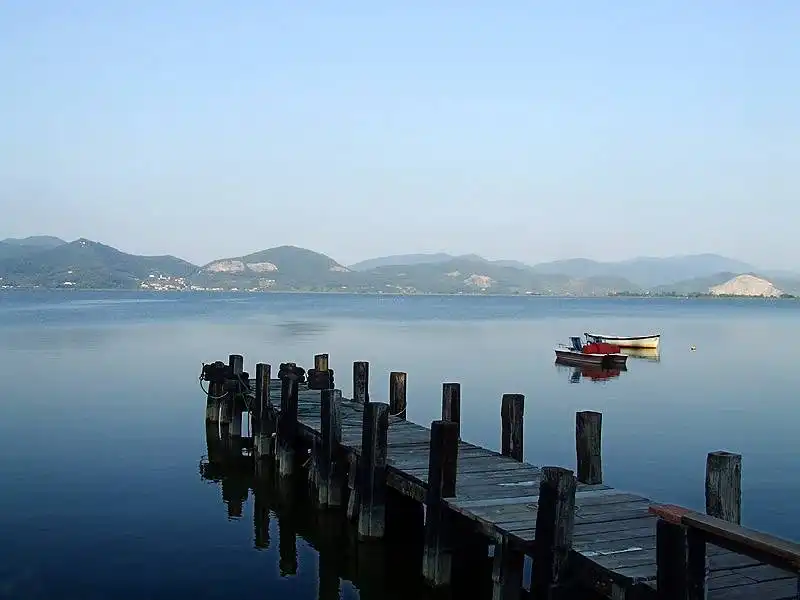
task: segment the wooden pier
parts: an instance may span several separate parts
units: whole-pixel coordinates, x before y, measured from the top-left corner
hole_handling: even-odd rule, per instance
[[[231,354],[229,362],[203,366],[207,388],[206,424],[223,439],[240,438],[251,449],[256,464],[273,463],[278,477],[292,477],[305,468],[317,497],[316,510],[337,510],[352,526],[361,545],[384,537],[387,518],[387,498],[390,493],[407,498],[403,511],[425,524],[421,573],[432,588],[450,586],[454,553],[474,552],[477,561],[493,549],[492,587],[494,600],[514,600],[528,593],[534,598],[604,597],[617,600],[726,598],[770,600],[799,597],[800,545],[740,526],[741,456],[725,452],[711,452],[706,461],[706,514],[658,504],[639,495],[618,490],[603,483],[601,448],[602,414],[585,410],[576,414],[576,469],[553,466],[534,466],[523,461],[524,396],[517,394],[502,394],[499,409],[501,418],[500,453],[461,440],[460,384],[442,384],[442,418],[425,427],[406,421],[406,373],[392,372],[387,387],[387,403],[372,398],[368,362],[354,362],[352,373],[353,399],[344,398],[335,385],[327,354],[314,356],[314,367],[307,371],[293,363],[282,363],[274,380],[270,364],[257,363],[254,379],[243,371],[243,357]],[[526,555],[532,559],[530,591],[523,591],[523,566]],[[242,436],[242,413],[250,411],[253,427],[252,437]]]

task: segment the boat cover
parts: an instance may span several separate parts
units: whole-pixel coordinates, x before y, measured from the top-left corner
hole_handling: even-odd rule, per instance
[[[583,346],[582,353],[599,354],[611,354],[620,352],[620,347],[616,345],[602,342],[593,342]]]

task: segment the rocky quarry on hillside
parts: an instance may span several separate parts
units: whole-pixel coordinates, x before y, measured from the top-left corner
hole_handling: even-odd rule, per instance
[[[758,297],[780,297],[785,293],[774,286],[770,281],[753,275],[744,274],[735,277],[721,284],[709,288],[709,293],[713,295],[743,296]]]

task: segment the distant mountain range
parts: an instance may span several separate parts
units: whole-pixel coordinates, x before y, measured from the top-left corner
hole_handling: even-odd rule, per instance
[[[128,254],[109,246],[83,238],[70,242],[49,236],[36,236],[28,238],[0,240],[0,288],[52,288],[105,289],[300,291],[382,293],[467,293],[596,296],[627,294],[672,295],[708,294],[720,290],[737,290],[734,278],[749,274],[747,289],[779,290],[785,294],[800,295],[800,274],[765,271],[741,261],[713,254],[706,254],[660,258],[646,257],[616,262],[601,262],[580,258],[529,265],[515,260],[488,260],[478,255],[412,254],[376,258],[345,266],[328,256],[304,248],[281,246],[238,257],[223,258],[201,266],[172,256],[141,256]],[[765,284],[753,283],[754,279],[764,280]]]

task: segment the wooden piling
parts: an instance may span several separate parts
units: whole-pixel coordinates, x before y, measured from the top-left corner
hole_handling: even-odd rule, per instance
[[[687,566],[687,540],[686,529],[681,525],[679,519],[676,523],[659,517],[656,526],[656,560],[657,566],[656,585],[658,600],[686,599],[687,590],[686,570]]]
[[[369,402],[369,394],[368,390],[369,386],[369,363],[365,361],[357,361],[353,363],[353,400],[364,404]]]
[[[550,590],[561,582],[565,565],[572,543],[575,515],[575,497],[577,482],[573,471],[559,467],[543,467],[539,495],[538,510],[536,520],[536,544],[533,556],[533,564],[531,590],[533,597],[546,598]]]
[[[522,593],[524,566],[524,553],[519,549],[512,546],[507,542],[495,545],[492,570],[492,600],[520,600]]]
[[[502,455],[511,457],[518,461],[523,462],[523,426],[524,404],[524,395],[520,394],[505,394],[502,396],[501,417],[502,424],[501,441],[501,451]]]
[[[321,507],[337,507],[341,505],[343,480],[342,473],[343,467],[340,447],[342,436],[341,405],[341,394],[337,398],[336,390],[330,389],[321,391],[321,439],[318,468],[319,472],[318,489],[318,500]]]
[[[737,524],[741,524],[741,477],[742,455],[723,451],[715,451],[707,454],[705,487],[706,513],[711,516]]]
[[[255,374],[255,392],[254,419],[261,420],[266,417],[268,411],[271,407],[270,396],[271,365],[263,363],[257,363]]]
[[[229,365],[233,371],[234,375],[240,375],[243,371],[243,356],[236,354],[230,354],[229,357]]]
[[[222,384],[215,382],[209,382],[208,387],[206,407],[206,422],[211,423],[218,424],[219,422],[220,405],[227,395]]]
[[[229,435],[232,437],[242,437],[242,420],[245,406],[242,396],[238,394],[233,394],[232,397],[231,420],[229,426]]]
[[[314,369],[321,372],[329,370],[329,356],[326,352],[322,354],[316,354],[314,357]]]
[[[459,383],[444,383],[442,389],[442,420],[457,423],[459,430],[459,440],[460,438],[461,402],[461,389]]]
[[[389,409],[391,415],[402,419],[406,419],[407,409],[407,374],[404,372],[391,372],[389,380]]]
[[[293,372],[288,372],[283,374],[281,389],[281,412],[279,416],[277,438],[277,458],[280,476],[285,477],[291,475],[294,468],[295,446],[295,438],[297,426],[298,396],[298,376]]]
[[[359,540],[381,539],[385,532],[386,470],[389,407],[387,403],[367,402],[364,407],[363,420],[361,457],[358,481],[360,504],[358,526],[358,534]]]
[[[576,412],[576,443],[577,465],[577,478],[580,483],[592,485],[597,484],[602,484],[603,479],[602,472],[601,441],[602,419],[602,413],[591,411]]]
[[[358,481],[359,461],[356,454],[352,453],[348,455],[347,463],[348,475],[348,489],[349,491],[346,515],[349,521],[353,522],[358,518],[360,501],[359,496]]]
[[[270,389],[271,373],[271,364],[257,363],[256,368],[254,422],[254,454],[256,458],[274,455],[273,435],[275,431],[275,424],[271,401]]]
[[[221,434],[225,437],[230,434],[230,426],[233,418],[234,406],[234,392],[228,391],[227,395],[220,401],[219,414],[219,422]]]
[[[454,422],[441,420],[432,422],[431,429],[428,472],[428,487],[425,501],[426,509],[426,516],[423,558],[423,575],[427,582],[435,588],[450,584],[452,568],[452,549],[450,530],[451,523],[450,516],[446,514],[441,499],[455,496],[457,471],[459,426]]]

